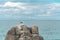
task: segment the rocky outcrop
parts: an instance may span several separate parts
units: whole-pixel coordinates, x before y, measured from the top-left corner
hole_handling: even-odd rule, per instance
[[[6,40],[43,40],[43,38],[44,37],[40,36],[39,37],[38,26],[28,27],[25,25],[19,25],[21,26],[17,26],[12,28],[8,31],[6,36],[5,39]]]

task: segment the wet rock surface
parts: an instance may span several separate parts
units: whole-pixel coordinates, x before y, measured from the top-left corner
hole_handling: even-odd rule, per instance
[[[8,31],[6,35],[5,40],[44,40],[42,36],[39,36],[38,27],[38,26],[27,27],[26,25],[19,25],[21,26],[17,26],[12,28]]]

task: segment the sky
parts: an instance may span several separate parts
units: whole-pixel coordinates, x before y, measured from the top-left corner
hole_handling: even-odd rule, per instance
[[[60,0],[0,0],[0,20],[60,20]]]

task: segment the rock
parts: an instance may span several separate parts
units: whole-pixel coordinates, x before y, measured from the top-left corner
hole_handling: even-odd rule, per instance
[[[6,36],[5,39],[6,40],[15,40],[15,35],[16,37],[15,32],[15,27],[12,28],[12,29],[8,31]]]
[[[36,26],[30,27],[30,28],[25,25],[18,25],[20,26],[13,27],[8,31],[6,36],[5,39],[6,40],[43,40],[43,38],[44,37],[40,36],[39,37],[38,26]]]
[[[40,40],[44,40],[45,39],[41,36],[39,36],[39,38]]]
[[[38,26],[33,26],[32,29],[32,34],[38,34]]]

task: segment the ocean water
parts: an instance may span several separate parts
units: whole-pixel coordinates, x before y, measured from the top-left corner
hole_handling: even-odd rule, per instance
[[[27,27],[32,27],[33,25],[37,25],[39,28],[39,33],[42,37],[43,35],[44,40],[60,40],[60,21],[56,20],[55,21],[53,20],[48,20],[50,21],[46,20],[32,20],[34,21],[30,20],[27,20],[23,21],[25,25],[29,26]],[[13,27],[20,24],[21,21],[20,20],[18,21],[9,20],[11,21],[5,21],[1,20],[3,21],[0,20],[0,40],[4,40],[7,32],[9,30]]]

